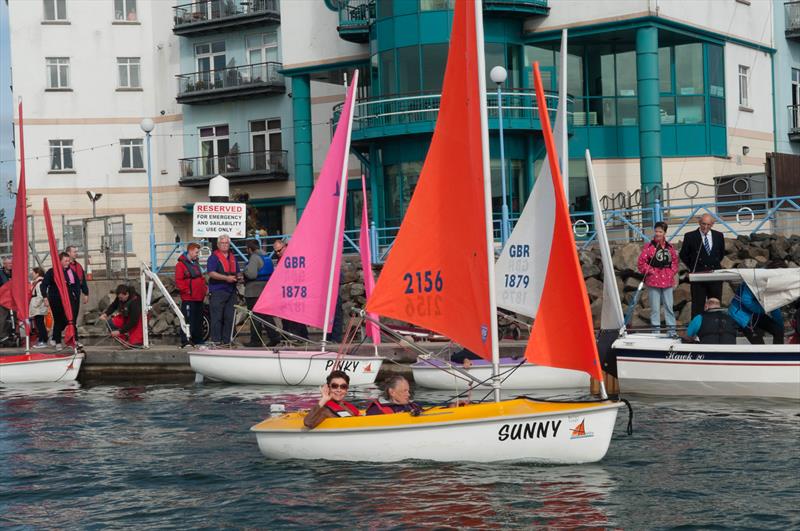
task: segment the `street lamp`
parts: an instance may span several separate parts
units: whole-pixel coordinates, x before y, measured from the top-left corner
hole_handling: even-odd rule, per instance
[[[499,123],[500,156],[501,168],[501,186],[502,202],[501,225],[501,244],[504,245],[508,239],[510,231],[509,210],[507,199],[506,182],[506,176],[504,156],[504,142],[503,123],[501,86],[507,80],[507,72],[504,67],[499,65],[492,68],[490,72],[490,77],[493,82],[497,84],[498,115]]]
[[[150,266],[151,270],[155,271],[156,265],[156,260],[154,224],[153,198],[152,181],[151,156],[151,133],[155,125],[152,119],[146,118],[139,123],[142,130],[146,135],[147,167],[149,206],[150,232],[149,231],[150,253]]]
[[[96,219],[96,202],[101,198],[103,194],[101,193],[93,193],[90,191],[86,191],[86,193],[92,203],[92,217]]]

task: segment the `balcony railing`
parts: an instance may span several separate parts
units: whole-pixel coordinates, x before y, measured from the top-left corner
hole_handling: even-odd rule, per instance
[[[202,0],[197,2],[179,5],[174,7],[174,26],[173,30],[177,35],[203,32],[221,28],[230,28],[231,26],[257,24],[264,22],[278,22],[280,18],[279,0],[251,0],[247,1],[231,0]]]
[[[222,155],[179,159],[181,178],[181,184],[185,186],[203,186],[208,179],[219,174],[237,182],[256,181],[263,181],[265,176],[272,180],[282,180],[288,178],[288,152],[284,150],[278,150],[262,151],[232,152]]]
[[[788,2],[784,3],[785,13],[785,31],[786,37],[793,38],[800,38],[800,0],[796,0]]]
[[[800,141],[800,105],[787,105],[788,115],[788,133],[790,141]]]
[[[282,63],[270,62],[260,63],[177,75],[178,93],[177,99],[179,103],[205,103],[225,99],[265,93],[279,93],[285,91],[284,76],[278,72],[282,69]]]
[[[353,42],[367,42],[369,38],[369,28],[375,18],[376,0],[348,0],[339,2],[339,23],[338,30],[341,37],[346,40]]]
[[[423,133],[432,131],[438,115],[441,94],[424,94],[409,96],[357,100],[352,128],[355,139],[371,137],[369,130],[374,130],[375,135]],[[539,111],[535,95],[531,89],[506,89],[502,94],[504,127],[511,129],[540,129]],[[487,93],[488,114],[490,120],[497,121],[497,93]],[[549,92],[546,95],[548,108],[551,113],[551,119],[554,119],[558,100],[557,94]],[[572,123],[573,101],[571,97],[567,101],[568,123]],[[334,124],[339,120],[342,103],[334,106]]]

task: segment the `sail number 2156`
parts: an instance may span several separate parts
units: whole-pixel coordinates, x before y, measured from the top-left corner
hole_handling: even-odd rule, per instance
[[[403,274],[403,279],[406,283],[406,287],[404,293],[409,294],[422,293],[441,292],[443,288],[443,280],[441,275],[441,271],[434,271],[428,270],[423,272],[419,271],[411,273],[411,272]]]

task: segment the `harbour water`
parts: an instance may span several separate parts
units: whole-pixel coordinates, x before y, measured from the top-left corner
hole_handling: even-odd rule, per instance
[[[633,436],[624,434],[628,415],[623,408],[607,458],[595,465],[577,466],[442,464],[419,461],[390,464],[268,461],[261,456],[249,427],[268,416],[271,404],[281,403],[291,410],[310,406],[317,399],[314,390],[242,387],[219,385],[154,385],[57,388],[29,386],[0,390],[0,527],[37,528],[345,528],[395,529],[429,527],[488,528],[752,528],[791,529],[800,527],[800,412],[796,402],[774,400],[631,398],[635,413]],[[416,399],[425,404],[447,399],[447,394],[419,393]],[[369,390],[355,397],[365,399]]]

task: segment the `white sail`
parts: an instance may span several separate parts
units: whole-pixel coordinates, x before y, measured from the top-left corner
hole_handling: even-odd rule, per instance
[[[550,242],[553,230],[552,221],[555,217],[554,212],[552,182],[547,155],[545,156],[528,200],[513,231],[505,245],[496,263],[495,276],[497,295],[497,306],[531,318],[535,317],[544,284],[544,275],[534,275],[535,271],[545,271],[550,253]],[[562,173],[564,177],[565,191],[568,180],[566,168],[568,161],[566,87],[566,69],[563,65],[567,59],[563,59],[560,74],[561,82],[555,121],[554,134],[557,151],[560,155]],[[566,29],[562,34],[561,56],[566,58]]]
[[[594,225],[596,232],[596,239],[600,250],[603,273],[603,300],[601,316],[601,330],[620,330],[624,324],[624,316],[617,286],[612,257],[604,222],[602,210],[600,205],[590,152],[587,148],[585,156],[594,217]]]

